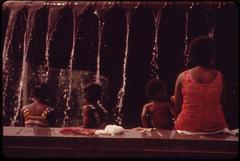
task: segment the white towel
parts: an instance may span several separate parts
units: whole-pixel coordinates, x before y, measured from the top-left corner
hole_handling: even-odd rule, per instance
[[[118,134],[120,134],[124,132],[124,128],[120,126],[114,125],[107,125],[104,130],[96,130],[95,133],[97,135],[103,134],[108,135],[113,135],[111,136]]]

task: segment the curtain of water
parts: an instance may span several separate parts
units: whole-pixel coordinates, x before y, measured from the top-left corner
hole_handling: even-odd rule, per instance
[[[16,111],[14,118],[12,122],[13,127],[15,123],[19,113],[19,111],[22,105],[26,105],[27,97],[27,81],[28,65],[26,61],[26,58],[30,41],[31,39],[32,30],[35,23],[36,9],[37,8],[32,9],[30,8],[28,12],[28,16],[27,20],[26,29],[24,35],[24,42],[23,53],[22,70],[20,78],[19,86],[18,103]],[[21,104],[21,101],[23,101],[23,104]]]
[[[5,65],[7,61],[8,58],[7,55],[11,42],[12,38],[15,25],[16,17],[18,16],[16,16],[18,11],[20,10],[18,9],[11,9],[10,11],[8,23],[7,27],[6,34],[4,42],[3,55],[3,70],[5,69]]]
[[[189,15],[188,17],[189,12],[190,11],[186,10],[185,17],[185,38],[184,45],[185,43],[184,52],[184,59],[185,57],[184,61],[185,59],[184,63],[185,67],[187,67],[189,62],[189,56],[187,52],[188,46],[188,23]]]
[[[100,53],[101,49],[102,35],[104,23],[103,21],[103,17],[100,17],[103,15],[97,14],[98,18],[98,48],[97,59],[97,63],[96,78],[96,83],[98,83],[99,85],[100,81]]]
[[[69,116],[68,115],[68,111],[72,110],[71,109],[70,105],[70,101],[72,89],[72,73],[73,63],[73,59],[75,51],[75,48],[76,36],[78,32],[77,21],[77,19],[82,12],[84,11],[85,7],[83,8],[73,8],[73,42],[71,54],[69,65],[69,86],[67,100],[66,105],[66,109],[64,111],[64,115],[63,126],[66,126],[70,124]]]
[[[113,4],[112,2],[103,2],[103,4],[99,6],[98,7],[97,3],[95,4],[97,9],[95,9],[97,10],[93,13],[98,16],[98,46],[97,61],[96,78],[95,83],[99,84],[100,82],[100,60],[101,62],[100,58],[101,58],[100,54],[101,50],[102,34],[105,23],[104,22],[104,17],[109,8],[111,8]]]
[[[126,42],[124,58],[123,70],[122,77],[122,86],[119,91],[118,94],[118,98],[117,103],[115,108],[117,109],[117,113],[113,115],[115,115],[116,123],[119,123],[117,124],[122,125],[122,113],[123,101],[125,94],[126,79],[126,69],[128,58],[128,54],[129,40],[129,36],[131,20],[131,11],[129,10],[125,12],[126,16],[126,25],[127,29],[126,34]]]
[[[158,69],[159,69],[157,61],[158,59],[159,50],[158,45],[158,32],[161,18],[162,14],[162,10],[152,10],[154,18],[155,26],[155,33],[154,44],[152,54],[152,58],[150,63],[151,69],[150,74],[150,78],[154,78],[159,79],[158,74]]]
[[[45,73],[41,76],[45,78],[45,82],[49,81],[48,80],[49,70],[50,70],[49,63],[49,51],[50,43],[52,39],[52,36],[54,32],[56,29],[56,27],[58,23],[60,16],[59,17],[60,13],[60,10],[64,7],[62,6],[54,6],[54,8],[50,8],[49,11],[48,22],[48,26],[46,38],[46,52],[45,57],[46,63],[44,67],[45,69]]]
[[[35,19],[37,10],[35,9],[37,8],[32,9],[30,8],[29,10],[27,23],[25,32],[24,37],[24,54],[22,70],[21,77],[21,83],[22,81],[19,91],[23,90],[23,96],[22,101],[23,99],[23,105],[26,105],[27,95],[27,79],[28,67],[28,63],[26,62],[26,58],[28,51],[30,40],[31,42],[32,31],[35,24]],[[19,95],[20,97],[22,96],[20,95]],[[20,98],[18,99],[20,100]],[[20,105],[20,101],[19,102]]]
[[[5,94],[8,82],[9,76],[8,78],[9,74],[7,73],[6,72],[6,65],[8,61],[8,57],[9,49],[12,39],[14,29],[16,20],[17,14],[19,10],[17,9],[11,9],[10,11],[8,23],[7,27],[6,34],[4,42],[3,53],[3,78],[4,82],[3,91],[3,107],[5,107]]]
[[[189,29],[188,31],[189,25],[189,10],[193,10],[192,9],[195,4],[194,1],[189,8],[189,9],[186,10],[185,17],[185,36],[184,45],[185,43],[184,50],[184,64],[187,69],[187,67],[190,61],[190,58],[187,51],[188,50],[188,46],[189,36],[188,38],[189,34]]]

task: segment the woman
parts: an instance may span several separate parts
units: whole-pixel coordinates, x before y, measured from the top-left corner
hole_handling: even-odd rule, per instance
[[[49,107],[48,105],[50,97],[51,91],[49,87],[46,83],[38,83],[34,88],[32,93],[33,95],[33,103],[25,106],[21,109],[20,113],[22,120],[22,124],[27,127],[45,127],[54,126],[55,124],[55,117],[53,108]]]
[[[215,61],[215,51],[216,49],[215,42],[213,39],[206,36],[202,36],[196,38],[191,42],[188,50],[190,57],[191,63],[193,63],[194,67],[181,73],[178,77],[176,82],[175,89],[175,99],[174,99],[177,116],[177,118],[175,121],[175,130],[181,130],[195,132],[211,132],[221,130],[228,127],[223,114],[221,102],[222,97],[224,88],[223,81],[223,75],[218,71],[213,68]]]

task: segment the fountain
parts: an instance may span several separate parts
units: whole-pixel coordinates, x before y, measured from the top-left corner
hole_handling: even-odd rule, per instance
[[[159,52],[159,37],[158,33],[163,11],[167,2],[87,2],[80,1],[68,2],[59,2],[61,1],[47,2],[40,1],[36,2],[20,2],[8,1],[3,4],[10,9],[3,49],[3,101],[4,113],[10,117],[10,121],[12,126],[18,125],[19,112],[22,107],[30,102],[30,91],[34,84],[39,81],[46,82],[51,85],[57,96],[55,104],[61,117],[58,121],[58,126],[70,126],[73,124],[71,119],[72,115],[70,113],[83,104],[83,89],[90,83],[95,82],[103,86],[105,95],[102,102],[105,102],[108,84],[108,78],[101,75],[101,50],[103,47],[102,39],[105,28],[105,23],[104,19],[107,12],[116,5],[124,10],[126,19],[126,26],[125,49],[123,57],[123,64],[121,67],[121,86],[117,94],[116,102],[114,107],[116,111],[114,120],[117,124],[122,125],[122,109],[125,98],[127,79],[127,69],[129,49],[129,36],[132,14],[131,16],[132,9],[136,9],[139,4],[152,9],[154,21],[155,29],[151,59],[150,64],[150,78],[158,78],[159,64],[158,60]],[[85,38],[91,35],[79,36],[81,17],[90,6],[94,9],[92,13],[98,20],[96,34],[94,37],[97,43],[90,42],[91,51],[97,52],[91,56],[82,57],[90,60],[80,60],[91,67],[77,68],[74,66],[78,63],[75,55],[87,53],[87,49],[79,52],[77,48]],[[194,3],[183,2],[178,4],[172,2],[168,2],[168,6],[176,7],[178,5],[183,8],[187,8],[186,14],[184,52],[187,65],[188,59],[186,51],[187,49],[189,30],[188,22],[189,12],[193,7]],[[65,40],[56,40],[56,33],[59,37],[59,31],[64,31],[66,30],[58,30],[61,23],[68,26],[66,32],[69,33],[69,43]],[[58,48],[62,49],[66,47],[66,51],[53,50],[59,42],[57,41],[65,42],[64,46],[59,45]],[[215,2],[210,4],[217,8],[220,4]],[[214,21],[210,34],[213,35],[214,29]],[[61,56],[56,55],[59,52]]]

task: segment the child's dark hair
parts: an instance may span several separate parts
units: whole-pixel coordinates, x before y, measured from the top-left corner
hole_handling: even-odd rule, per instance
[[[166,94],[166,83],[165,85],[164,81],[156,79],[153,79],[151,80],[147,83],[145,88],[146,94],[149,99],[154,100],[156,96],[157,92],[158,93]]]
[[[38,83],[37,83],[35,87],[34,87],[32,92],[33,96],[41,102],[47,104],[49,101],[51,95],[51,91],[50,88],[47,83],[40,82]]]
[[[95,83],[89,85],[85,88],[84,93],[85,91],[85,99],[90,102],[96,102],[100,99],[102,94],[102,90],[101,86]]]
[[[199,36],[192,40],[189,46],[188,50],[188,54],[190,57],[190,61],[192,65],[199,65],[205,67],[207,67],[211,65],[210,62],[214,55],[215,55],[216,49],[216,44],[215,40],[207,36]]]

